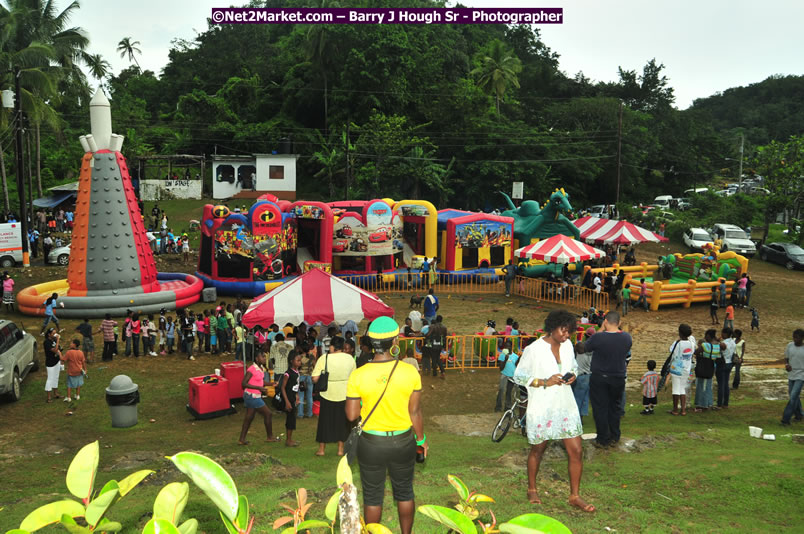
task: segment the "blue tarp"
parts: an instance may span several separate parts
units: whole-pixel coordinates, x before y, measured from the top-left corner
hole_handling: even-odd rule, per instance
[[[34,206],[42,208],[52,208],[59,205],[71,197],[77,196],[77,192],[73,191],[68,191],[64,192],[60,191],[56,193],[56,194],[37,199],[32,202]]]

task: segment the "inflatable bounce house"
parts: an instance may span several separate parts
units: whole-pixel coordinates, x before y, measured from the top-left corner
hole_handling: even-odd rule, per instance
[[[483,213],[475,213],[449,209],[438,211],[438,240],[439,244],[438,267],[444,273],[485,273],[489,269],[497,269],[507,265],[513,257],[514,218]]]
[[[120,152],[124,137],[112,133],[110,102],[99,89],[90,102],[91,135],[81,136],[80,141],[85,153],[82,159],[67,279],[40,284],[23,289],[17,296],[20,311],[32,315],[44,315],[44,301],[54,293],[59,295],[58,303],[65,308],[57,313],[59,317],[82,318],[102,317],[107,313],[122,317],[128,309],[144,313],[156,313],[162,308],[181,308],[197,301],[203,288],[203,282],[195,276],[177,273],[157,273],[156,267],[125,160]]]

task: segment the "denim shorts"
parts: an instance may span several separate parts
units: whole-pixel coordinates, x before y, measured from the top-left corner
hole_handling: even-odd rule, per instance
[[[82,387],[84,382],[83,375],[72,376],[68,375],[67,380],[67,388],[77,388]]]
[[[258,397],[254,397],[249,394],[244,393],[243,398],[245,407],[251,409],[258,409],[264,407],[265,405],[264,401]]]

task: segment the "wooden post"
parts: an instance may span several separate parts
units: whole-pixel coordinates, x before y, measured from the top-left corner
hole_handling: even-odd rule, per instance
[[[357,491],[356,487],[348,482],[344,482],[342,485],[343,492],[339,498],[338,506],[340,525],[340,532],[343,534],[360,534],[362,530],[360,509],[357,497]]]
[[[693,279],[688,279],[688,294],[686,302],[683,305],[684,308],[688,308],[690,307],[697,288],[697,280]]]
[[[663,285],[661,281],[654,281],[652,287],[652,292],[650,302],[650,309],[654,311],[658,310],[661,298],[662,289],[662,285]]]

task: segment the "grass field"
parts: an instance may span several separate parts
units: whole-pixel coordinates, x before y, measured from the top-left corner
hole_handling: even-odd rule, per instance
[[[544,505],[532,506],[526,500],[525,439],[513,432],[497,445],[490,440],[498,375],[496,371],[450,372],[446,381],[423,377],[425,426],[432,450],[426,463],[416,467],[417,504],[454,504],[454,492],[445,479],[450,472],[463,478],[469,487],[497,498],[489,508],[502,520],[525,512],[540,512],[561,520],[574,532],[690,532],[801,532],[804,480],[801,469],[802,445],[792,442],[790,433],[804,433],[802,423],[786,428],[779,425],[787,384],[778,362],[794,328],[803,326],[800,296],[804,290],[804,274],[755,260],[750,265],[756,285],[752,304],[760,308],[762,333],[746,333],[748,362],[742,387],[733,393],[729,410],[674,418],[666,414],[670,394],[662,393],[656,415],[640,416],[641,392],[634,386],[648,359],[663,360],[680,321],[688,322],[700,337],[708,324],[708,307],[630,313],[623,323],[635,339],[626,417],[622,420],[624,449],[601,452],[586,445],[582,494],[599,509],[593,516],[571,509],[566,502],[568,487],[564,454],[557,448],[544,462],[538,479]],[[248,496],[256,519],[255,533],[273,532],[270,524],[283,514],[277,503],[292,501],[294,488],[307,487],[314,504],[307,517],[323,519],[325,502],[334,490],[336,458],[332,449],[324,459],[313,456],[316,420],[300,420],[296,437],[302,445],[294,449],[266,443],[256,420],[245,448],[236,444],[243,413],[206,421],[194,421],[185,410],[188,377],[211,373],[225,358],[202,355],[194,363],[177,357],[119,358],[110,363],[93,363],[80,402],[45,404],[43,371],[31,374],[23,384],[23,398],[15,404],[0,403],[0,463],[3,481],[0,492],[0,532],[17,526],[26,514],[38,506],[68,496],[63,477],[75,451],[96,438],[102,446],[98,485],[145,467],[158,471],[108,514],[125,525],[124,532],[140,532],[149,517],[155,495],[168,482],[187,479],[163,457],[182,450],[197,450],[218,460],[232,473],[240,492]],[[507,316],[515,317],[528,333],[540,327],[550,305],[496,295],[462,296],[439,293],[448,330],[471,334],[492,318],[503,324]],[[139,424],[129,429],[112,429],[103,390],[117,374],[128,374],[140,387]],[[204,533],[224,532],[214,507],[193,485],[185,517],[197,517]],[[37,266],[25,273],[13,269],[18,287],[65,276],[66,268]],[[198,202],[190,207],[177,201],[171,221],[199,219]],[[638,258],[648,260],[661,253],[683,250],[680,245],[640,246]],[[192,271],[175,256],[157,258],[162,271]],[[407,295],[384,295],[401,320],[407,313]],[[414,531],[421,533],[446,532],[429,519],[418,514]],[[777,437],[773,442],[749,438],[747,425],[760,426]],[[398,525],[388,490],[384,523],[395,531]],[[738,309],[735,325],[749,331],[750,314]],[[38,333],[39,319],[15,315],[11,316]],[[274,431],[283,432],[284,416],[275,416]],[[66,338],[78,322],[63,321]],[[590,416],[584,422],[587,433],[595,430]]]

